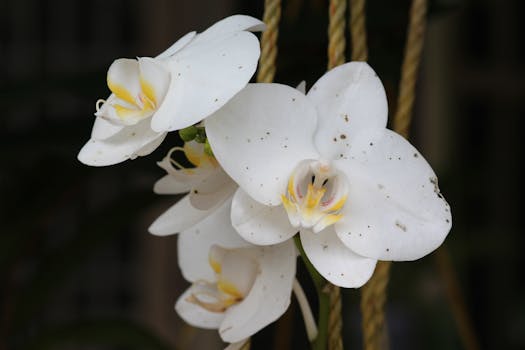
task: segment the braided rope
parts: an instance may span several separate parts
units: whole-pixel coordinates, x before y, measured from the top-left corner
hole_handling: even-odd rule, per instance
[[[399,90],[397,110],[393,120],[394,130],[406,138],[408,136],[411,121],[413,106],[415,98],[415,86],[417,79],[418,70],[423,46],[426,23],[427,0],[413,0],[410,11],[410,20],[408,30],[408,36],[403,60]]]
[[[366,61],[368,57],[367,41],[367,37],[365,21],[365,4],[366,0],[350,0],[350,29],[352,48],[352,61]]]
[[[345,63],[345,48],[346,46],[345,33],[346,17],[345,19],[346,5],[346,0],[330,0],[329,9],[328,48],[328,70]],[[327,290],[330,308],[328,323],[328,350],[343,350],[343,344],[341,332],[342,330],[342,305],[340,292],[340,288],[331,284],[327,284]]]
[[[345,49],[346,45],[345,38],[345,22],[346,0],[330,0],[329,11],[329,25],[328,34],[329,38],[328,49],[328,69],[331,69],[345,62]]]
[[[361,303],[363,338],[363,346],[365,350],[375,350],[388,348],[388,343],[386,335],[385,318],[384,307],[386,300],[386,291],[388,283],[391,263],[382,261],[377,264],[372,278],[361,289]]]
[[[261,42],[261,54],[259,64],[259,70],[257,76],[257,82],[264,83],[269,83],[273,81],[276,69],[276,60],[278,51],[277,42],[279,31],[278,27],[281,16],[281,0],[265,0],[265,6],[263,20],[266,25],[266,30],[262,33]]]
[[[330,309],[328,323],[328,350],[343,350],[343,344],[341,332],[342,332],[342,305],[340,292],[340,288],[332,284],[328,284],[326,288],[329,298],[329,307]]]

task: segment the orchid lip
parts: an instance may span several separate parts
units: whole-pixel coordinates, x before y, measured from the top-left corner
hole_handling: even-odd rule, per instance
[[[217,169],[219,166],[214,157],[209,155],[204,152],[204,145],[193,141],[185,143],[183,147],[173,147],[161,161],[156,163],[169,174],[174,175],[178,173],[182,173],[188,175],[202,175],[202,173],[206,173],[211,170]],[[194,167],[187,167],[174,160],[172,156],[176,152],[182,152],[188,161]]]
[[[286,210],[291,224],[295,227],[301,227],[311,229],[317,233],[340,220],[343,216],[341,211],[346,202],[348,191],[348,187],[346,177],[332,166],[331,162],[324,160],[304,160],[296,167],[289,178],[287,189],[285,194],[281,195],[282,202]]]
[[[112,93],[107,100],[99,99],[96,103],[96,111],[95,115],[120,125],[133,125],[153,115],[163,102],[166,93],[167,85],[171,78],[170,74],[165,69],[160,61],[147,57],[133,59],[118,59],[110,66],[107,76],[107,83],[108,87]]]
[[[188,302],[195,304],[209,311],[218,313],[224,312],[231,306],[239,303],[243,301],[250,291],[259,272],[259,265],[254,259],[244,252],[243,248],[237,249],[226,249],[214,244],[210,249],[208,258],[209,264],[216,276],[216,281],[196,280],[191,287],[193,291],[187,299]]]

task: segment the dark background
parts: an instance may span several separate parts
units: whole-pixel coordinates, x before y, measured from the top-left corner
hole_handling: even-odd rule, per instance
[[[214,331],[199,331],[183,324],[173,309],[174,301],[187,286],[177,267],[176,237],[158,238],[147,234],[147,226],[177,198],[153,195],[152,185],[164,172],[155,164],[178,139],[174,134],[151,156],[105,168],[91,168],[78,163],[75,155],[90,136],[96,100],[109,94],[105,81],[106,69],[118,57],[155,56],[188,30],[202,30],[223,17],[239,12],[262,18],[263,1],[76,0],[0,0],[0,268],[0,349],[218,349],[222,347]],[[518,0],[499,1],[435,0],[431,3],[412,134],[412,139],[440,176],[440,188],[451,205],[455,223],[445,245],[482,349],[525,349],[525,304],[523,206],[523,132],[525,125],[525,2]],[[463,349],[446,291],[434,254],[416,262],[393,264],[387,311],[391,349]],[[294,86],[305,78],[310,85],[326,70],[327,0],[284,0],[276,81]],[[383,80],[394,112],[410,1],[368,0],[369,62]],[[283,319],[254,337],[253,349],[307,348],[303,327],[295,301]],[[361,348],[359,291],[347,290],[345,294],[345,346],[352,349]],[[300,278],[308,289],[309,278],[300,270]]]

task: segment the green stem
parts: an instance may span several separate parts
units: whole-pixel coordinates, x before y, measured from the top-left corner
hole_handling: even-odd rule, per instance
[[[327,346],[328,333],[329,303],[329,296],[324,290],[327,283],[325,279],[321,276],[309,260],[303,248],[298,234],[294,236],[294,241],[298,250],[299,250],[302,260],[311,277],[317,292],[319,303],[319,311],[317,324],[318,330],[318,334],[315,340],[311,344],[312,350],[326,350]]]

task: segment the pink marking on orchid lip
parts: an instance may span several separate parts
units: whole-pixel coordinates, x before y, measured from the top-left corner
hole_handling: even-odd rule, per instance
[[[303,196],[298,185],[296,187],[296,191],[299,198],[303,198]]]
[[[331,198],[325,201],[321,202],[321,206],[326,206],[330,205],[333,201],[335,197],[331,197]]]

